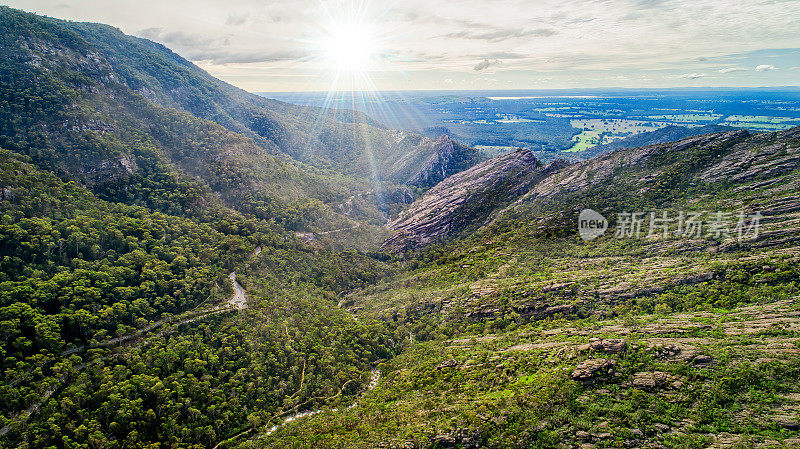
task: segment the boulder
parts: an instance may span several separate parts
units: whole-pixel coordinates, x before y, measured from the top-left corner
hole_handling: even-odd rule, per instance
[[[580,346],[578,349],[582,351],[586,351],[590,350],[597,351],[602,351],[607,353],[616,354],[624,352],[627,348],[627,341],[620,339],[610,339],[592,338],[588,344]]]
[[[675,345],[666,345],[656,349],[656,356],[661,359],[666,359],[673,358],[680,354],[682,350],[679,346]]]
[[[457,443],[455,437],[450,434],[441,434],[434,436],[433,441],[434,447],[440,447],[444,448],[455,447]]]
[[[598,359],[592,358],[581,363],[576,366],[571,376],[573,380],[584,382],[590,382],[608,374],[613,374],[613,369],[617,363],[615,360],[609,359]]]
[[[704,354],[698,354],[693,358],[692,362],[694,365],[703,366],[707,366],[712,364],[714,360],[711,356]]]
[[[458,447],[464,449],[476,449],[481,447],[481,438],[480,433],[474,430],[464,429],[456,429],[449,433],[439,434],[433,437],[432,446],[436,448],[445,448]]]

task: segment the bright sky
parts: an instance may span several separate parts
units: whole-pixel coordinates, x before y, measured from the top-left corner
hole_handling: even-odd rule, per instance
[[[124,32],[160,42],[220,78],[250,91],[284,91],[327,90],[335,83],[340,88],[395,90],[414,89],[501,89],[611,87],[790,86],[800,86],[800,0],[401,0],[356,1],[254,0],[6,0],[10,6],[59,18],[107,23],[121,28]]]

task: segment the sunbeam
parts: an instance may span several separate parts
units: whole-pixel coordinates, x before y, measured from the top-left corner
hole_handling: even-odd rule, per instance
[[[325,56],[338,71],[355,73],[367,70],[371,59],[376,51],[374,38],[369,28],[357,23],[338,24],[331,31],[325,46]]]

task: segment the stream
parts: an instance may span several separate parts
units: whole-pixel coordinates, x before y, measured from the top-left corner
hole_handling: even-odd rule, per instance
[[[270,435],[282,427],[298,419],[305,417],[314,415],[325,412],[335,412],[339,411],[339,408],[333,408],[329,409],[319,409],[300,412],[296,413],[285,418],[283,422],[272,427],[265,433],[266,436]],[[374,389],[377,385],[380,379],[380,371],[376,369],[373,369],[370,374],[370,380],[362,395]],[[344,410],[351,409],[358,405],[358,399],[344,409]]]

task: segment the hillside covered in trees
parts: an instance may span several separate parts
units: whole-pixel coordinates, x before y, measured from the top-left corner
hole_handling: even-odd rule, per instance
[[[384,128],[363,114],[299,107],[251,95],[214,78],[162,46],[104,25],[61,21],[0,7],[0,356],[0,446],[26,448],[291,448],[748,447],[793,447],[800,443],[800,319],[797,221],[800,213],[800,127],[773,133],[729,131],[616,151],[578,163],[541,161],[524,149],[484,162],[474,150],[447,138],[428,138]],[[607,218],[608,232],[590,241],[579,236],[580,213],[588,208]],[[691,233],[684,226],[690,213],[706,221]]]

